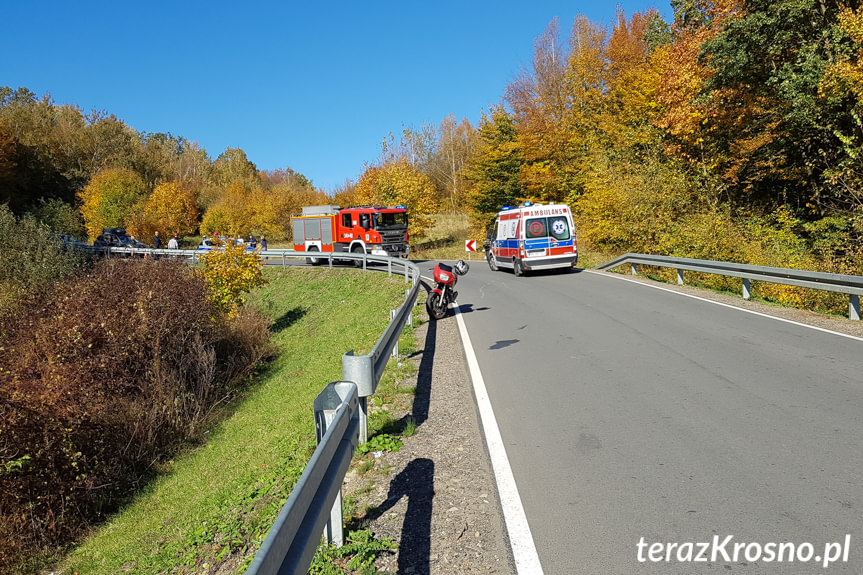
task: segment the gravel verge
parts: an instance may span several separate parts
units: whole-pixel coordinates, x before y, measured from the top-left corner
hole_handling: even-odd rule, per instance
[[[484,573],[506,575],[515,574],[494,479],[483,438],[469,374],[455,317],[450,313],[445,319],[420,325],[416,331],[418,352],[411,358],[418,366],[416,380],[399,385],[417,385],[417,392],[405,406],[389,406],[392,417],[411,417],[416,424],[416,433],[404,439],[404,446],[397,452],[383,452],[375,459],[375,470],[360,475],[355,469],[348,474],[343,490],[345,495],[356,494],[358,509],[369,509],[361,523],[379,537],[389,537],[399,545],[397,549],[378,558],[375,565],[380,572],[418,575]]]

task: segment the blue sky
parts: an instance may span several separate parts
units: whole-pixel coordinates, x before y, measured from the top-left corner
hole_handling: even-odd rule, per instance
[[[534,41],[556,15],[567,35],[575,17],[582,13],[593,22],[611,24],[617,7],[613,3],[557,0],[433,2],[374,0],[342,2],[103,2],[15,2],[4,7],[3,48],[0,58],[0,86],[26,87],[40,95],[50,93],[56,103],[109,111],[138,131],[171,133],[200,143],[214,159],[229,146],[242,148],[259,169],[293,168],[328,192],[361,174],[365,165],[378,159],[381,141],[391,132],[398,136],[404,128],[439,123],[448,113],[477,123],[483,110],[500,101],[507,84],[531,61]],[[619,3],[627,14],[654,6],[669,20],[672,14],[668,2],[638,0]]]

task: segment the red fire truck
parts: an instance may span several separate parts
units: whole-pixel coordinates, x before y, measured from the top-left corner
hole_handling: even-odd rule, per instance
[[[318,252],[341,252],[362,253],[395,257],[407,257],[409,253],[408,236],[408,218],[405,206],[385,207],[375,205],[344,208],[334,205],[304,207],[301,215],[292,218],[295,251]],[[309,257],[309,262],[315,265],[321,263],[321,258]]]

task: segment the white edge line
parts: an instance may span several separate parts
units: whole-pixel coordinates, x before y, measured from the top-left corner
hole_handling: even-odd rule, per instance
[[[478,363],[459,307],[455,305],[454,309],[468,364],[481,420],[496,481],[517,572],[520,575],[542,575],[543,572],[510,465],[507,457],[505,447],[492,408]]]
[[[592,270],[583,270],[593,274],[609,277],[668,292],[725,307],[786,323],[860,341],[863,341],[863,338],[856,336],[819,327],[752,310],[686,293],[632,279],[615,274]]]

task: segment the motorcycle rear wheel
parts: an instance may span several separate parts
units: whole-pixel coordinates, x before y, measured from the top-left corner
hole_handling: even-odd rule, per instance
[[[429,315],[430,319],[437,320],[441,319],[446,315],[447,309],[447,303],[437,292],[430,292],[426,302],[426,308]]]

